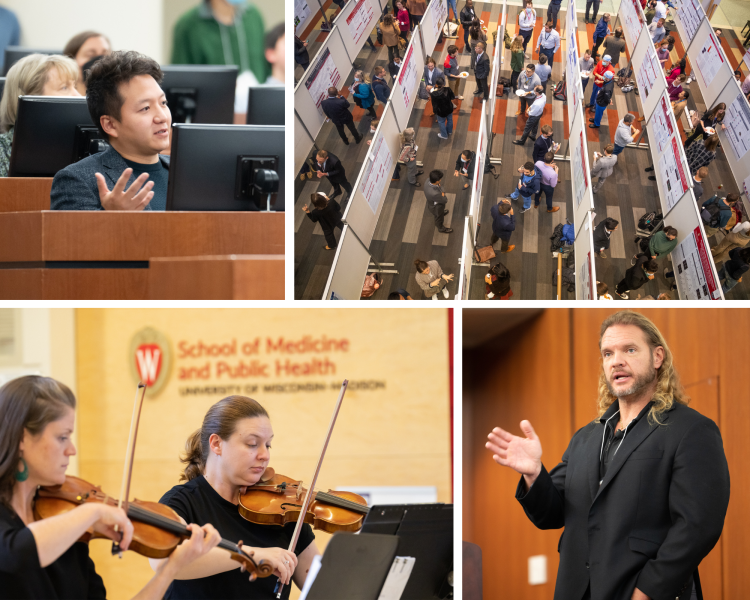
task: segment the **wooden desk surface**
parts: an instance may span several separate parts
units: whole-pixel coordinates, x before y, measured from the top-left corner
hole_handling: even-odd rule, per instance
[[[115,212],[93,211],[47,211],[0,213],[0,263],[25,263],[45,261],[146,261],[158,257],[172,257],[243,254],[284,254],[284,213],[244,212]]]

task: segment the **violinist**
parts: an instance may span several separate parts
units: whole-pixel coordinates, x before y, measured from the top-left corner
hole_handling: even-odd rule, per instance
[[[301,589],[314,556],[319,554],[311,526],[304,524],[294,553],[287,551],[293,536],[295,524],[279,525],[258,525],[245,520],[238,511],[239,495],[258,482],[269,464],[271,444],[274,435],[268,414],[257,401],[243,396],[230,396],[219,401],[210,408],[204,418],[202,427],[190,436],[186,445],[186,453],[182,460],[186,465],[181,480],[186,482],[172,488],[160,500],[189,522],[212,523],[224,537],[233,541],[243,540],[243,549],[252,553],[256,562],[265,561],[273,566],[275,575],[249,582],[247,575],[239,571],[237,562],[230,560],[225,553],[214,550],[177,574],[165,597],[172,598],[275,599],[274,589],[278,579],[283,583],[282,598],[288,598],[291,589],[288,585],[292,580]],[[157,568],[162,561],[151,559],[152,567]]]
[[[0,387],[0,599],[106,598],[105,587],[89,555],[88,544],[78,540],[90,530],[120,542],[121,549],[127,549],[133,534],[133,525],[122,509],[103,503],[85,502],[69,511],[35,521],[34,504],[39,486],[58,486],[65,483],[67,464],[76,451],[71,439],[74,426],[76,400],[69,388],[53,379],[39,376],[25,376],[13,380]],[[191,539],[183,543],[165,560],[154,576],[137,595],[137,599],[162,598],[175,574],[218,544],[221,537],[212,526],[190,525]]]

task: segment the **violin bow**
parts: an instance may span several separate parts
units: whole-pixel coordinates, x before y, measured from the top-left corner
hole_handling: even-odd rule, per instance
[[[139,381],[135,396],[128,441],[126,452],[126,458],[123,471],[123,475],[118,503],[118,508],[124,508],[127,514],[129,492],[132,476],[135,447],[140,416],[146,391],[146,385]],[[122,559],[122,551],[118,541],[113,541],[112,548],[112,554],[117,555]],[[118,527],[115,525],[115,531],[118,532]]]
[[[300,513],[288,551],[294,552],[306,514],[314,496],[314,491],[317,479],[332,433],[344,396],[348,386],[349,381],[344,379],[340,392],[337,403],[334,410],[329,427],[312,480],[309,486]],[[280,600],[282,592],[283,585],[279,579],[275,588],[276,598]]]

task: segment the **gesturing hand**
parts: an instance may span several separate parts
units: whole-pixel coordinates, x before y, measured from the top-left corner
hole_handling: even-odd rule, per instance
[[[149,176],[146,172],[142,174],[130,185],[126,192],[125,187],[133,171],[132,167],[127,169],[121,174],[112,191],[108,189],[106,181],[103,175],[99,173],[95,173],[101,204],[105,210],[138,211],[144,210],[155,194],[151,191],[155,183],[149,182],[144,185]]]
[[[522,438],[514,435],[498,427],[494,428],[488,436],[489,440],[486,444],[486,448],[493,452],[493,458],[498,464],[509,467],[527,477],[527,482],[531,485],[541,471],[542,464],[541,460],[542,450],[540,441],[529,421],[525,420],[519,424],[526,437]]]

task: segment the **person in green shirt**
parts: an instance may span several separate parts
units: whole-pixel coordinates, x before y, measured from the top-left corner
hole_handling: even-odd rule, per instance
[[[203,0],[200,5],[182,15],[175,26],[173,39],[172,64],[212,65],[238,65],[241,76],[247,73],[252,73],[252,83],[264,83],[270,72],[270,67],[265,58],[264,27],[262,17],[257,9],[243,0]]]
[[[676,238],[679,232],[673,227],[669,226],[665,226],[663,230],[659,231],[650,238],[648,248],[649,255],[653,259],[657,259],[668,255],[673,251],[677,244]],[[634,265],[641,254],[636,254],[630,263]]]

